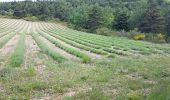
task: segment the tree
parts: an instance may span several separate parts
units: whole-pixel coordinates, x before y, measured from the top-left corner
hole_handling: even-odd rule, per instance
[[[103,22],[102,16],[101,18],[102,14],[101,16],[101,10],[99,6],[97,5],[95,5],[92,9],[88,16],[89,16],[87,22],[86,28],[90,30],[92,32],[93,32],[97,29],[100,28],[103,23],[102,20]]]
[[[72,11],[69,17],[70,22],[75,25],[76,28],[86,28],[86,24],[88,19],[88,13],[89,9],[88,6],[84,6],[86,7],[81,7]]]
[[[163,33],[165,28],[165,23],[163,15],[162,16],[161,11],[158,4],[157,0],[148,0],[148,6],[146,11],[143,17],[143,19],[141,23],[139,28],[142,32],[151,33]]]
[[[14,11],[13,16],[15,16],[21,18],[26,16],[26,13],[24,9],[23,10],[23,5],[20,3],[18,3],[15,8]]]
[[[166,18],[166,27],[165,28],[167,36],[170,37],[170,13],[167,13]],[[170,11],[169,10],[169,12],[170,12]]]
[[[117,16],[114,23],[113,24],[113,28],[117,30],[123,30],[128,31],[129,29],[128,17],[126,13],[124,12],[120,12]]]

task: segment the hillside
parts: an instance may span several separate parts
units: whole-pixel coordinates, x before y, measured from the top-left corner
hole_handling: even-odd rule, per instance
[[[126,38],[114,36],[110,37],[87,33],[73,30],[59,24],[43,22],[29,22],[24,20],[10,19],[1,19],[0,20],[0,100],[13,99],[21,100],[19,99],[34,100],[40,99],[47,100],[59,100],[63,99],[84,100],[135,100],[142,100],[146,99],[151,100],[164,100],[170,98],[168,94],[170,90],[169,86],[170,78],[170,70],[169,66],[170,52],[170,44],[156,44],[147,42],[130,40]]]

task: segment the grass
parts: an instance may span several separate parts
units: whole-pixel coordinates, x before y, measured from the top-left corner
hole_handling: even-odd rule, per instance
[[[18,99],[24,98],[28,100],[32,97],[37,98],[43,97],[47,93],[51,93],[55,95],[61,95],[68,92],[70,89],[76,92],[76,95],[69,97],[68,96],[64,97],[67,100],[76,100],[74,99],[82,100],[86,99],[99,100],[98,96],[99,97],[105,100],[109,100],[114,98],[116,100],[128,100],[128,98],[134,100],[143,100],[142,98],[148,98],[148,100],[162,100],[153,98],[159,94],[165,96],[161,98],[168,98],[167,94],[169,90],[166,90],[168,86],[168,80],[166,83],[161,80],[163,79],[165,80],[170,79],[169,75],[164,73],[169,73],[169,57],[156,57],[152,56],[148,58],[143,59],[125,58],[119,58],[117,57],[108,61],[107,59],[95,61],[93,64],[84,64],[76,62],[65,62],[57,64],[51,59],[46,60],[44,56],[35,56],[38,55],[44,55],[41,53],[39,54],[30,55],[29,60],[34,59],[38,59],[37,60],[29,63],[29,65],[34,65],[28,69],[19,68],[15,69],[8,68],[8,69],[1,70],[1,73],[5,73],[0,75],[0,83],[3,83],[4,90],[5,88],[8,93],[2,92],[0,98],[7,98],[3,96],[7,95],[11,98]],[[46,69],[42,71],[43,75],[39,76],[37,72],[35,72],[36,65],[33,64],[40,60],[41,59],[42,64],[46,66]],[[143,91],[148,89],[152,91],[147,93],[147,97]],[[41,92],[45,90],[45,93]]]
[[[70,100],[82,100],[83,97],[83,100],[112,100],[109,96],[105,95],[102,91],[94,89],[92,90],[87,92],[81,93],[78,94],[71,98],[67,98]]]
[[[20,67],[24,60],[25,48],[25,35],[23,32],[20,36],[20,38],[15,49],[13,53],[9,59],[9,63],[11,67]]]
[[[148,97],[148,100],[169,100],[170,98],[169,93],[170,95],[170,86],[169,82],[170,82],[169,80],[162,80],[162,82],[160,82],[160,84],[153,89],[151,93]]]
[[[35,33],[33,33],[31,34],[34,39],[43,52],[49,55],[50,56],[54,59],[58,61],[59,63],[63,62],[67,60],[65,57],[58,53],[53,50],[46,45],[43,41],[39,39],[39,36]]]

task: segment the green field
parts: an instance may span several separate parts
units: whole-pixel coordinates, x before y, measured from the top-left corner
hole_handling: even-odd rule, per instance
[[[73,30],[59,24],[44,22],[28,22],[23,20],[9,19],[0,19],[0,100],[52,100],[170,100],[170,44],[156,44],[147,42],[130,40],[124,37],[118,37],[114,36],[110,37],[87,33]]]

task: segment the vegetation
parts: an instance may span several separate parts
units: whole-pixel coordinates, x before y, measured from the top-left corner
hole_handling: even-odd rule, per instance
[[[9,34],[1,38],[0,43],[0,48],[1,48],[12,38],[15,34],[16,33],[12,33],[10,34]]]
[[[9,19],[0,19],[0,21],[4,21],[5,26],[0,24],[0,27],[4,27],[5,31],[0,32],[0,34],[8,33],[0,38],[1,44],[3,44],[0,50],[0,84],[1,88],[0,99],[27,99],[25,100],[34,99],[43,99],[49,92],[48,98],[53,99],[53,95],[64,99],[90,99],[97,100],[101,99],[108,100],[112,99],[121,100],[127,99],[131,100],[135,99],[140,100],[146,99],[150,100],[169,99],[169,80],[170,76],[169,65],[169,59],[170,49],[169,44],[157,44],[141,41],[130,40],[124,37],[112,36],[106,36],[91,34],[70,29],[57,24],[40,22],[28,22],[23,20]],[[65,53],[69,53],[80,58],[85,62],[91,62],[89,63],[83,63],[78,60],[72,60],[70,56],[66,56]],[[20,33],[20,38],[15,38],[13,39],[19,43],[6,42],[15,35],[12,31]],[[136,39],[142,39],[144,35],[133,31],[131,37],[136,37]],[[61,49],[60,53],[54,50],[60,50],[57,48],[52,48],[50,42],[54,44]],[[165,36],[161,34],[157,34],[160,40]],[[5,27],[11,27],[11,30],[7,30]],[[43,42],[45,37],[48,42]],[[10,65],[14,67],[7,67]],[[27,35],[23,33],[25,31]]]
[[[0,13],[1,15],[17,17],[18,18],[23,18],[27,20],[33,20],[31,21],[42,20],[52,20],[57,19],[71,23],[70,26],[76,29],[95,33],[99,32],[96,30],[103,29],[113,30],[122,31],[120,30],[128,31],[138,29],[139,32],[141,32],[145,33],[148,37],[146,40],[150,41],[154,42],[156,41],[159,42],[159,40],[154,40],[152,41],[153,37],[157,36],[153,34],[157,34],[162,33],[166,35],[167,36],[163,39],[168,41],[169,35],[169,20],[170,2],[166,0],[135,0],[129,1],[115,0],[107,1],[97,0],[93,1],[89,0],[83,1],[85,0],[73,0],[75,1],[67,0],[57,0],[53,1],[49,0],[38,0],[35,2],[29,1],[31,0],[25,0],[27,1],[17,2],[6,2],[0,3]],[[113,35],[114,31],[112,32],[108,31],[104,33],[101,34],[104,35]],[[151,33],[154,35],[147,35],[148,33],[149,34]],[[152,39],[147,39],[151,37]]]
[[[77,100],[170,100],[170,66],[170,44],[166,44],[165,42],[170,42],[169,26],[170,24],[170,1],[168,0],[38,0],[33,2],[30,0],[25,1],[9,2],[0,2],[0,9],[0,22],[0,100],[44,100],[48,99]],[[147,42],[144,40],[155,42],[155,43]],[[74,29],[67,28],[69,27],[74,28]]]
[[[66,58],[60,54],[56,52],[50,48],[40,39],[39,38],[37,34],[35,33],[33,33],[31,34],[34,39],[38,45],[42,50],[42,51],[50,56],[56,60],[60,63],[66,60]]]
[[[82,58],[84,63],[87,63],[91,61],[91,58],[87,55],[75,49],[71,48],[68,47],[56,40],[51,36],[45,33],[41,33],[43,32],[39,33],[44,37],[50,41],[58,47],[70,53],[71,54],[72,54],[78,57]]]
[[[11,67],[20,67],[24,60],[25,46],[25,35],[23,32],[20,37],[20,40],[19,40],[14,52],[11,56],[9,60],[9,63]]]

